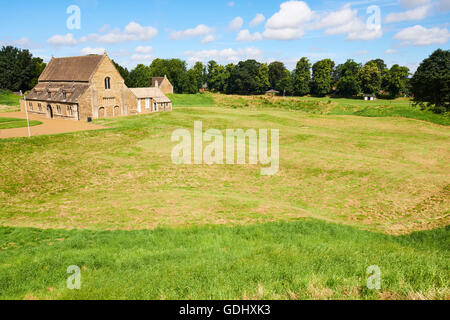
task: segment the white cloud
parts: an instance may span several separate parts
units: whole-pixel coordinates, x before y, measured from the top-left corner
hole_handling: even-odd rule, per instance
[[[385,52],[385,54],[389,55],[390,54],[394,54],[398,52],[398,50],[394,49],[387,49]]]
[[[114,44],[131,41],[149,41],[158,35],[158,31],[156,28],[149,26],[142,26],[135,22],[130,22],[123,31],[116,29],[103,34],[92,34],[76,39],[73,35],[69,33],[65,35],[56,35],[47,40],[48,44],[60,46],[73,46],[79,43],[93,42],[110,44]]]
[[[100,33],[105,33],[109,31],[111,27],[109,24],[105,24],[105,25],[101,27],[98,31]]]
[[[134,54],[131,56],[131,60],[137,62],[149,62],[154,59],[152,55],[138,54]]]
[[[123,57],[128,56],[131,54],[128,50],[124,49],[121,49],[117,50],[110,52],[111,56],[119,57]]]
[[[440,0],[439,4],[439,8],[440,10],[445,12],[450,11],[450,0]]]
[[[263,34],[264,39],[273,40],[281,40],[283,41],[294,40],[302,38],[305,33],[305,31],[301,28],[287,28],[283,29],[266,29]]]
[[[236,62],[249,59],[254,59],[261,60],[264,54],[260,49],[255,48],[251,48],[237,49],[227,48],[229,49],[217,50],[188,51],[183,54],[188,57],[189,63],[194,63],[198,61],[205,62],[211,60],[215,60],[223,63]]]
[[[131,37],[131,38],[135,37],[139,40],[147,41],[152,39],[157,36],[158,32],[156,28],[149,26],[145,27],[140,25],[140,24],[134,22],[130,22],[126,27],[125,30],[125,34]]]
[[[235,6],[235,2],[233,1],[231,1],[226,4],[230,7],[234,7]]]
[[[265,17],[263,14],[258,13],[255,17],[250,23],[251,28],[252,27],[255,27],[259,25],[264,22],[266,18]]]
[[[436,27],[428,29],[420,25],[417,25],[412,27],[406,28],[397,33],[394,37],[394,39],[402,41],[402,45],[406,45],[425,46],[433,44],[444,44],[449,40],[450,34],[447,28],[442,28]]]
[[[176,31],[171,33],[170,37],[172,40],[176,40],[184,38],[184,39],[188,39],[194,37],[203,37],[202,43],[207,43],[211,42],[215,40],[215,36],[214,38],[213,34],[215,31],[215,29],[207,26],[203,24],[201,24],[197,26],[198,27],[188,29],[183,31]]]
[[[24,37],[21,38],[17,40],[12,40],[0,41],[0,47],[3,46],[13,46],[25,49],[36,49],[41,48],[44,46],[43,45],[28,38]]]
[[[48,39],[47,42],[48,44],[58,46],[75,46],[77,43],[77,41],[73,35],[74,34],[69,33],[65,35],[55,35]]]
[[[135,50],[135,52],[140,53],[149,53],[153,51],[153,47],[149,46],[138,46]]]
[[[94,54],[98,55],[102,55],[107,50],[104,48],[96,48],[86,47],[81,50],[81,54],[84,55]]]
[[[421,6],[404,12],[396,13],[391,13],[385,18],[386,23],[400,22],[403,21],[416,21],[424,19],[428,14],[431,10],[431,5],[424,5],[426,6]]]
[[[430,0],[399,0],[400,4],[405,8],[413,8],[424,5],[430,3]]]
[[[236,41],[243,42],[247,42],[258,41],[262,40],[262,35],[258,32],[256,32],[253,34],[252,35],[248,29],[244,30],[241,30],[237,36],[236,39]]]
[[[327,35],[337,35],[346,34],[347,36],[346,40],[353,41],[369,41],[381,37],[383,33],[381,27],[382,26],[369,25],[360,17],[358,17],[358,10],[351,8],[350,4],[348,4],[338,11],[328,13],[323,16],[316,22],[311,25],[311,29],[325,29],[324,33]]]
[[[304,34],[305,24],[313,18],[314,13],[304,1],[289,1],[281,4],[280,6],[280,10],[269,19],[266,24],[266,29],[263,34],[265,39],[278,40],[289,40],[300,39]]]
[[[210,43],[216,40],[216,37],[213,35],[212,34],[205,36],[202,40],[202,44],[203,42],[205,44]]]
[[[358,51],[353,54],[356,56],[366,56],[370,53],[369,52],[368,50],[360,50],[362,51]]]
[[[232,32],[235,32],[241,29],[244,23],[244,20],[240,17],[236,17],[231,21],[229,25],[228,30]]]

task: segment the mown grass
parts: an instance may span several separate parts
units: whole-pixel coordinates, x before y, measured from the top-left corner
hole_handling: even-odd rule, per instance
[[[0,90],[0,105],[13,106],[19,106],[20,104],[20,99],[23,97],[13,94],[12,92],[3,90]]]
[[[257,96],[230,96],[217,94],[213,96],[217,105],[225,107],[237,109],[242,108],[254,108],[258,109],[279,108],[304,112],[320,115],[352,115],[370,117],[398,117],[416,119],[443,125],[450,125],[450,114],[439,115],[427,110],[422,110],[416,106],[408,99],[385,100],[367,101],[356,99],[302,97],[304,98]]]
[[[280,109],[267,109],[261,110],[200,107],[177,107],[174,112],[95,121],[112,128],[107,130],[7,140],[0,143],[0,201],[2,205],[0,225],[7,226],[49,228],[88,228],[93,230],[118,229],[134,230],[167,226],[185,226],[211,224],[250,224],[274,221],[294,221],[301,217],[310,217],[357,226],[365,229],[397,234],[446,226],[449,222],[449,184],[450,133],[447,127],[405,119],[356,117],[350,116],[317,115]],[[178,166],[172,164],[171,153],[176,143],[171,142],[172,132],[183,127],[192,131],[194,120],[203,120],[204,130],[214,128],[224,131],[228,128],[263,128],[280,130],[280,169],[277,175],[264,178],[260,174],[261,166],[212,165]]]
[[[11,92],[6,90],[1,90],[0,88],[0,113],[7,112],[15,112],[20,110],[20,100],[22,97],[15,95]]]
[[[215,102],[212,94],[197,94],[193,95],[187,94],[172,94],[168,95],[172,101],[172,102],[175,107],[194,106],[200,107],[201,106],[214,106]]]
[[[382,235],[313,220],[303,220],[290,223],[274,223],[251,226],[229,227],[222,226],[181,229],[164,228],[152,231],[115,231],[107,232],[47,230],[12,228],[0,228],[0,299],[288,299],[450,299],[449,266],[449,228],[417,233],[400,237]],[[67,269],[71,264],[81,268],[81,290],[72,291],[66,288]],[[381,290],[368,290],[366,268],[375,264],[381,268]]]
[[[8,129],[25,127],[28,125],[27,120],[14,118],[0,118],[0,130],[3,129]],[[41,125],[43,123],[39,121],[30,120],[29,123],[30,127],[33,126]]]
[[[176,106],[173,112],[111,119],[95,120],[111,129],[50,136],[0,140],[0,299],[96,299],[116,298],[131,299],[208,299],[217,298],[304,299],[308,298],[371,299],[449,299],[450,135],[448,127],[427,122],[401,118],[367,117],[296,110],[282,106],[256,106],[247,98],[213,96],[216,104],[212,109],[205,95],[201,95],[202,106]],[[203,121],[203,129],[263,128],[280,130],[280,172],[273,177],[261,177],[260,166],[176,166],[171,163],[172,131],[182,128],[192,129],[195,120]],[[383,279],[381,291],[367,291],[365,271],[369,265],[380,265]],[[82,291],[66,290],[66,269],[70,264],[82,267]],[[236,99],[228,105],[219,99]],[[179,101],[190,99],[184,95]]]

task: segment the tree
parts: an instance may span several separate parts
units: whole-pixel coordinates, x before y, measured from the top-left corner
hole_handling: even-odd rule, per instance
[[[296,68],[293,72],[293,91],[294,95],[301,96],[306,95],[310,93],[311,71],[311,64],[307,58],[303,57],[297,62]]]
[[[324,96],[330,93],[332,89],[332,75],[335,64],[332,60],[328,59],[324,59],[315,63],[313,66],[313,86],[312,84],[313,93],[319,96]]]
[[[212,60],[208,64],[208,70],[207,81],[209,89],[213,91],[224,92],[225,84],[227,77],[226,71],[224,67],[218,64],[217,63],[217,62]]]
[[[382,77],[383,77],[387,74],[388,70],[387,66],[383,59],[377,59],[367,62],[370,63],[372,62],[376,64],[379,70]]]
[[[229,80],[232,86],[232,92],[239,94],[259,94],[263,93],[268,90],[270,86],[269,75],[269,68],[267,64],[262,64],[254,60],[240,61],[233,70]]]
[[[13,91],[17,91],[21,90],[24,92],[34,87],[41,73],[46,66],[42,59],[33,57],[29,50],[23,50],[10,46],[3,47],[0,51],[0,89],[7,89]]]
[[[402,67],[395,63],[387,73],[384,79],[385,84],[385,88],[390,94],[394,98],[399,97],[400,93],[404,93],[407,89],[408,80],[409,74],[409,69],[406,67]]]
[[[197,62],[191,70],[194,70],[191,72],[193,72],[195,84],[197,88],[197,91],[202,88],[207,79],[206,78],[206,67],[201,62]]]
[[[46,67],[47,64],[40,58],[33,58],[32,63],[34,66],[34,68],[32,78],[28,86],[28,89],[30,89],[34,88],[37,84],[40,76]]]
[[[137,88],[142,87],[148,87],[150,86],[152,77],[151,72],[149,67],[142,64],[138,64],[129,74],[129,86]]]
[[[115,66],[117,70],[125,81],[125,84],[130,87],[129,75],[130,73],[127,68],[123,67],[113,60],[112,61]]]
[[[257,89],[254,93],[260,94],[264,93],[270,89],[269,70],[269,66],[265,63],[261,63],[263,64],[260,64],[258,69],[256,83],[257,81]]]
[[[450,112],[450,51],[446,50],[438,49],[428,58],[421,63],[411,80],[411,90],[414,96],[414,101],[418,104],[424,107],[429,107],[436,113]]]
[[[152,77],[163,77],[165,74],[174,87],[174,92],[179,93],[183,91],[184,82],[186,79],[187,66],[186,62],[179,59],[162,59],[156,58],[150,66],[150,73]]]
[[[182,82],[182,93],[193,94],[194,94],[198,93],[197,78],[198,75],[195,69],[189,69],[183,77]]]
[[[359,73],[358,77],[361,84],[361,88],[364,94],[375,94],[379,93],[381,86],[382,79],[380,71],[378,65],[373,61],[369,61],[371,62],[366,63]]]
[[[336,67],[335,74],[335,80],[337,83],[337,91],[339,95],[349,97],[354,96],[359,94],[360,90],[360,84],[358,80],[358,74],[362,66],[354,61],[355,60],[350,59],[345,62],[345,63],[340,65]]]
[[[286,69],[284,75],[282,79],[280,79],[276,87],[276,90],[281,92],[284,95],[282,96],[289,95],[293,95],[293,78],[291,72],[288,72],[290,71]]]
[[[284,63],[276,61],[269,64],[269,78],[270,86],[272,89],[276,89],[279,82],[281,80],[285,77],[285,72],[286,68],[284,64]]]
[[[225,72],[224,81],[224,85],[223,92],[227,93],[228,94],[232,94],[234,91],[234,85],[231,79],[231,76],[234,71],[236,67],[233,63],[231,63],[227,65],[226,64],[224,74]]]

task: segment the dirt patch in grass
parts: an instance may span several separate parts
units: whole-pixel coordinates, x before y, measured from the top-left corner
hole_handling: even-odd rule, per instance
[[[88,123],[83,121],[64,120],[56,119],[49,119],[34,115],[29,114],[30,124],[32,126],[30,129],[32,136],[48,135],[65,133],[89,130],[95,130],[104,129],[105,127]],[[0,118],[5,117],[22,119],[20,128],[3,129],[0,123],[0,139],[24,137],[28,137],[28,130],[26,126],[26,122],[22,121],[26,119],[26,114],[20,112],[0,113]]]

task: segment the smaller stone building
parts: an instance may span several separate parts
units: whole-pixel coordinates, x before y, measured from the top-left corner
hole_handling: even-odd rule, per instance
[[[161,112],[172,111],[172,101],[158,88],[151,88],[132,88],[130,89],[137,100],[137,110],[138,114],[145,113]]]
[[[168,79],[166,75],[163,77],[156,77],[152,78],[152,83],[151,87],[154,88],[159,88],[162,92],[164,94],[172,94],[174,93],[174,89],[173,86]]]

